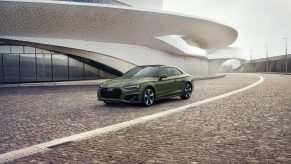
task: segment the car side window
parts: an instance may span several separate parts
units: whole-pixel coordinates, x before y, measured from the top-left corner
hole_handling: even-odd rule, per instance
[[[179,75],[183,74],[181,71],[176,68],[172,68],[173,70],[173,75]]]
[[[173,69],[169,67],[164,67],[160,70],[159,75],[159,76],[164,74],[168,76],[173,76],[174,74],[173,73]]]

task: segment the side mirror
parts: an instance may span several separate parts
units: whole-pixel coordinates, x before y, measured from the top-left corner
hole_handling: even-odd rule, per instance
[[[159,79],[162,80],[163,78],[167,78],[168,76],[165,74],[163,74],[159,76]]]

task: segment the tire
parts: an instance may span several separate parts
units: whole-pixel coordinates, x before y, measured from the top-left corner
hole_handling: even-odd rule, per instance
[[[184,87],[183,95],[180,96],[180,98],[186,100],[184,99],[189,99],[191,97],[192,93],[192,84],[188,82],[188,83],[185,84]]]
[[[146,106],[150,106],[153,105],[155,98],[155,94],[154,89],[150,87],[146,87],[143,92],[142,99],[142,105],[148,107]]]
[[[107,105],[112,105],[113,103],[114,102],[106,101],[102,101]]]

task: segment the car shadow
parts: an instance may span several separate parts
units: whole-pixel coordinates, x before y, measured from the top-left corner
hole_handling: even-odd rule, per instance
[[[156,102],[152,105],[158,105],[163,104],[176,102],[182,100],[178,97],[171,97],[173,98],[168,98],[155,101]]]
[[[111,104],[106,104],[102,102],[100,103],[102,104],[96,104],[96,108],[101,107],[119,108],[137,107],[140,108],[149,108],[162,105],[165,104],[170,104],[181,101],[182,100],[178,97],[174,97],[170,98],[167,98],[155,101],[153,105],[149,107],[145,107],[140,104],[130,103],[119,102],[115,102]]]

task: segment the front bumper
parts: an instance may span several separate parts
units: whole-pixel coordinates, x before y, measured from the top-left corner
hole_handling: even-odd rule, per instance
[[[99,87],[97,93],[97,97],[99,101],[117,102],[134,103],[141,103],[142,97],[142,93],[141,95],[139,89],[135,90],[129,90],[122,88],[115,88]],[[115,90],[121,90],[121,92],[120,96],[116,96],[116,94],[114,94]]]

